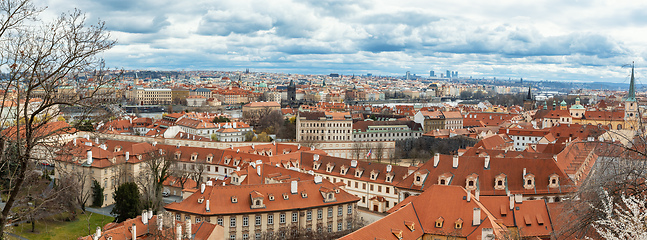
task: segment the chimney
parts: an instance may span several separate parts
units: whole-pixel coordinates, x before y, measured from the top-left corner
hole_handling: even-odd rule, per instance
[[[95,143],[98,144],[99,144],[99,138],[95,138]]]
[[[206,211],[209,212],[210,212],[210,200],[209,201],[207,198],[206,203],[205,207],[206,205]]]
[[[94,240],[98,240],[101,236],[101,227],[97,226],[95,235],[94,236]]]
[[[478,187],[475,191],[475,198],[478,202],[479,201],[480,195],[480,191]]]
[[[437,167],[440,159],[440,155],[439,153],[435,153],[434,156],[434,167]]]
[[[202,182],[200,189],[201,194],[203,194],[205,190],[206,185],[203,183]]]
[[[132,124],[132,119],[130,117],[129,120],[130,124]]]
[[[191,220],[187,219],[185,222],[185,229],[187,237],[187,238],[192,239],[192,233]]]
[[[207,181],[206,184],[208,186],[213,186],[213,182],[210,180],[211,181]]]
[[[90,165],[92,164],[93,158],[92,151],[90,150],[88,151],[87,152],[87,159],[86,163]]]
[[[240,149],[238,149],[237,148],[236,153],[239,153]]]
[[[298,182],[296,180],[292,180],[294,181],[291,181],[291,193],[294,194],[298,193]]]
[[[481,224],[481,218],[480,220],[481,215],[481,211],[480,208],[474,208],[473,211],[473,226],[477,226]]]
[[[317,184],[322,183],[322,177],[320,176],[315,176],[314,178],[314,182]]]
[[[157,229],[158,231],[162,231],[164,223],[163,219],[163,215],[165,215],[158,212],[157,219]]]
[[[258,176],[261,176],[261,165],[256,165],[256,171]]]
[[[301,146],[299,143],[297,146],[298,151],[299,149],[300,151]]]
[[[147,218],[148,211],[144,209],[143,211],[142,209],[142,214],[141,219],[143,224],[146,225],[148,224],[148,216]]]
[[[237,128],[237,123],[235,122],[233,122],[233,127],[234,129]]]
[[[75,139],[77,138],[73,139],[73,144],[76,148],[77,144],[77,139]]]
[[[523,175],[521,175],[525,177],[527,173],[526,170],[526,168],[523,168]]]
[[[513,210],[514,208],[514,198],[511,194],[511,196],[509,196],[509,206],[510,210]]]
[[[179,225],[176,225],[176,240],[182,240],[182,228],[181,224],[177,224]]]
[[[390,173],[392,169],[392,164],[391,166],[390,164],[386,166],[386,172],[389,173]]]
[[[458,168],[459,161],[459,157],[458,155],[454,155],[453,158],[453,163],[452,167],[454,168]]]
[[[320,156],[318,154],[314,154],[313,156],[313,160],[316,161],[318,161]]]
[[[467,202],[470,202],[471,200],[471,192],[469,189],[467,192]]]
[[[153,212],[151,208],[150,209],[149,207],[147,216],[149,220],[151,220],[153,215]]]
[[[129,155],[130,157],[129,152],[126,152],[125,155],[125,161],[128,161],[129,159]]]
[[[254,149],[255,149],[255,148],[254,144],[251,144],[251,148]]]
[[[101,144],[99,147],[104,150],[107,150],[107,146],[105,144]]]
[[[85,136],[86,140],[88,140],[89,142],[90,138],[88,134],[83,135]]]
[[[352,168],[357,167],[357,160],[352,160],[351,163],[351,167],[354,167]]]
[[[489,169],[490,161],[490,156],[488,155],[486,155],[484,161],[484,167],[485,169]]]
[[[136,229],[136,225],[134,222],[132,225],[131,231],[132,235],[132,239],[135,240],[137,236]]]

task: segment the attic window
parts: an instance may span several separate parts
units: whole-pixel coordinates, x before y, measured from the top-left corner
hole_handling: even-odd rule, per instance
[[[443,226],[444,219],[441,217],[440,217],[436,220],[435,224],[435,227],[438,228],[442,228]]]
[[[506,175],[505,174],[501,174],[495,177],[495,187],[494,185],[495,190],[504,190],[505,188]]]
[[[197,153],[193,153],[191,157],[191,161],[195,161],[197,158],[198,154]]]
[[[421,177],[420,176],[416,176],[416,180],[417,182],[421,181]]]
[[[305,191],[301,193],[302,197],[303,198],[307,198],[307,194]]]
[[[213,157],[214,156],[210,154],[210,155],[207,156],[206,161],[208,162],[212,162]]]
[[[558,188],[559,186],[559,176],[556,174],[552,174],[549,178],[549,188]]]
[[[445,179],[441,179],[440,181],[440,185],[446,185],[446,180]]]
[[[535,186],[535,176],[532,174],[526,174],[528,175],[524,176],[524,188],[527,189],[533,189]]]
[[[393,176],[391,176],[387,175],[386,178],[386,182],[391,182],[393,178]]]
[[[198,199],[198,203],[201,203],[199,204],[203,203],[204,199],[204,197],[202,197]]]
[[[283,199],[286,200],[290,199],[289,198],[288,194],[283,193],[285,194],[283,194]]]
[[[474,186],[474,181],[473,180],[469,180],[468,183],[468,187],[470,187]]]
[[[270,201],[274,201],[274,195],[270,194],[268,197]]]
[[[231,202],[233,203],[237,203],[237,197],[236,196],[232,196],[231,198]]]
[[[371,174],[371,175],[370,179],[373,180],[375,180],[377,176],[377,174],[373,174],[375,173]]]
[[[463,224],[463,220],[459,218],[455,223],[455,229],[461,229]]]
[[[175,155],[175,160],[179,160],[180,156],[181,156],[181,152],[176,152]]]

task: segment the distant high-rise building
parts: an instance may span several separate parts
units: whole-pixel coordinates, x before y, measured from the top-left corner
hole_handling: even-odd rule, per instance
[[[446,70],[446,76],[447,78],[451,78],[452,74],[451,76],[451,71],[450,70]]]
[[[406,74],[406,80],[410,80],[411,79],[411,75],[410,71],[407,71]]]
[[[435,73],[432,69],[430,72],[430,77],[435,77]]]
[[[458,78],[458,71],[455,71],[455,75],[454,73],[453,78]]]
[[[295,84],[291,79],[290,82],[287,88],[288,96],[288,100],[289,104],[294,104],[294,103],[296,100],[296,86]]]

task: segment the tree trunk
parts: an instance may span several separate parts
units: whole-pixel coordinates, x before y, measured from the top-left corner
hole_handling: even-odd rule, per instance
[[[31,232],[35,232],[35,221],[32,215],[31,220],[31,228],[32,226]]]

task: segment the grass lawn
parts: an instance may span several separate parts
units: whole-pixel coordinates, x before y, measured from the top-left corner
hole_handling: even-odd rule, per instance
[[[97,226],[103,227],[107,223],[112,222],[115,218],[88,212],[86,214],[78,215],[76,221],[64,221],[58,219],[64,219],[60,217],[36,221],[35,232],[31,232],[31,223],[24,223],[14,227],[12,232],[16,234],[31,240],[77,239],[79,237],[88,235],[88,217],[91,234],[95,232]]]

